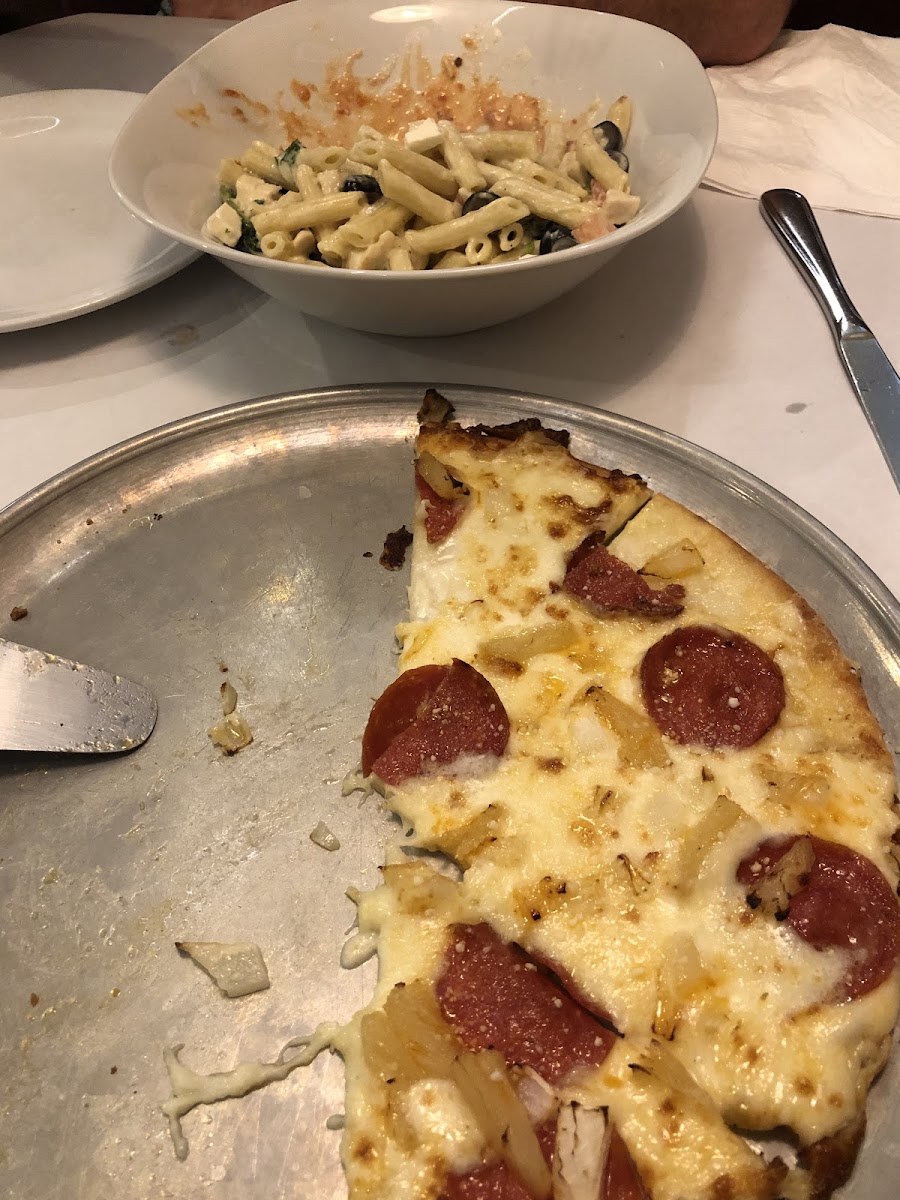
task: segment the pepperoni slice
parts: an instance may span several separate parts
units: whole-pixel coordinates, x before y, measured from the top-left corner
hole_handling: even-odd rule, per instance
[[[465,508],[466,500],[445,499],[440,496],[417,471],[415,475],[416,488],[419,496],[425,503],[425,517],[424,521],[426,537],[429,544],[437,544],[445,540],[456,526]]]
[[[685,590],[680,584],[670,584],[659,590],[652,589],[643,577],[627,564],[610,553],[603,543],[604,534],[600,531],[589,534],[569,558],[563,586],[566,591],[602,612],[623,611],[655,616],[671,616],[679,614],[683,609]]]
[[[371,773],[375,762],[389,747],[395,738],[415,722],[420,709],[425,706],[444,679],[448,670],[447,665],[427,665],[404,672],[383,692],[372,708],[362,740],[362,769],[365,776]]]
[[[639,669],[644,705],[662,732],[681,744],[720,748],[744,749],[754,744],[776,723],[786,700],[782,673],[776,662],[757,645],[735,632],[701,625],[688,625],[674,630],[649,648]]]
[[[439,1195],[439,1200],[533,1200],[527,1189],[505,1162],[499,1160],[479,1167],[465,1174],[452,1174],[447,1177]],[[632,1157],[618,1132],[613,1125],[608,1147],[602,1194],[603,1200],[649,1200],[649,1195],[644,1187]],[[544,1123],[535,1130],[546,1162],[551,1166],[556,1134],[556,1120]]]
[[[613,1125],[608,1149],[605,1176],[605,1183],[602,1193],[604,1200],[650,1200],[631,1155],[616,1128]]]
[[[437,1200],[533,1200],[532,1195],[511,1168],[503,1160],[497,1160],[465,1174],[452,1174],[447,1177]],[[536,1129],[537,1138],[546,1161],[551,1166],[556,1134],[556,1119],[544,1123]],[[630,1200],[627,1196],[621,1200]]]
[[[362,769],[365,775],[374,773],[386,783],[397,785],[430,769],[448,765],[463,755],[502,755],[508,742],[510,729],[508,716],[498,695],[487,679],[467,663],[455,658],[450,665],[425,666],[405,672],[384,691],[373,707],[363,736]]]
[[[791,898],[785,923],[817,950],[838,949],[848,952],[848,959],[843,978],[833,999],[837,1002],[855,999],[873,990],[890,976],[900,958],[900,906],[890,884],[873,862],[844,845],[813,837],[809,837],[816,858],[806,881]],[[738,865],[737,880],[745,885],[752,885],[774,870],[783,856],[799,838],[792,837],[767,839]]]
[[[442,1014],[469,1050],[497,1049],[509,1064],[528,1065],[550,1084],[566,1079],[576,1068],[595,1067],[604,1061],[616,1036],[571,997],[567,991],[517,945],[504,943],[488,924],[454,926],[436,991]]]

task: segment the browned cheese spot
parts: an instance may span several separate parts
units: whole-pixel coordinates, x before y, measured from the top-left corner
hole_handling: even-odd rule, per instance
[[[597,506],[582,506],[572,498],[568,493],[550,498],[550,503],[561,509],[577,524],[583,527],[590,527],[598,524],[611,507],[611,500],[605,499]]]
[[[352,1146],[350,1150],[350,1156],[351,1158],[364,1163],[370,1163],[375,1162],[378,1156],[376,1148],[368,1138],[363,1138]]]
[[[484,667],[490,672],[513,678],[517,677],[523,673],[525,669],[523,663],[493,655],[477,655],[478,664]]]
[[[544,877],[531,887],[515,889],[513,898],[520,918],[536,922],[541,920],[557,911],[566,904],[568,896],[568,886],[565,881],[548,875]]]
[[[575,837],[582,845],[589,846],[595,845],[600,839],[600,834],[596,826],[589,820],[580,816],[571,822],[570,826],[570,830]]]
[[[561,758],[555,757],[549,757],[547,758],[541,758],[537,759],[537,764],[540,769],[549,773],[558,773],[565,769],[565,763]]]
[[[712,1200],[733,1200],[737,1195],[733,1178],[728,1175],[722,1175],[713,1181],[711,1194]]]

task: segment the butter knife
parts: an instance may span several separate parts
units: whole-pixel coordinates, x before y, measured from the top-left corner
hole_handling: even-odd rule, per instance
[[[141,685],[97,669],[0,638],[0,750],[50,751],[76,753],[112,753],[132,749],[147,740],[156,723],[157,705],[151,693]]]
[[[871,331],[851,301],[838,275],[810,206],[802,194],[792,189],[775,189],[763,193],[760,202],[762,215],[797,267],[827,316],[845,369],[896,484],[900,490],[900,378]]]

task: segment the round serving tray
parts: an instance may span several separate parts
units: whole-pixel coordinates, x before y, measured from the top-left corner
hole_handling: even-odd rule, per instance
[[[377,562],[385,534],[411,520],[410,447],[423,388],[406,385],[330,389],[252,401],[176,422],[102,453],[35,490],[0,515],[0,598],[3,612],[24,604],[28,619],[0,625],[1,635],[139,679],[155,692],[161,709],[156,733],[142,749],[118,758],[0,754],[0,1044],[3,1048],[0,1181],[16,1200],[133,1197],[332,1200],[345,1194],[338,1158],[338,1133],[326,1130],[326,1118],[342,1108],[342,1065],[328,1056],[257,1094],[193,1112],[185,1120],[190,1157],[176,1162],[159,1105],[168,1091],[161,1046],[185,1042],[184,1061],[204,1072],[230,1068],[237,1060],[273,1059],[287,1040],[325,1020],[344,1020],[368,999],[374,963],[347,973],[337,959],[355,911],[343,891],[373,885],[390,823],[373,801],[341,797],[340,780],[358,762],[358,740],[372,700],[393,676],[392,630],[405,613],[405,572],[388,573]],[[444,389],[464,421],[502,422],[530,415],[572,431],[575,454],[645,476],[651,484],[714,522],[787,579],[819,611],[860,671],[871,705],[889,736],[900,720],[900,616],[894,597],[847,547],[785,497],[735,466],[682,440],[617,415],[521,393],[455,386]],[[869,1137],[845,1200],[895,1200],[900,1137],[900,1073],[895,1062],[872,1094]],[[173,946],[180,939],[258,942],[269,965],[271,989],[240,1000],[226,1000]],[[205,731],[220,716],[219,685],[232,681],[256,740],[233,759],[216,752]],[[328,854],[308,839],[320,819],[339,836],[341,849]]]

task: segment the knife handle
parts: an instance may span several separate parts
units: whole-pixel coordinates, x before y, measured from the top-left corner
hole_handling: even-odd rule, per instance
[[[764,192],[760,201],[762,215],[797,267],[831,322],[834,336],[838,340],[848,334],[869,332],[868,327],[850,299],[836,270],[810,206],[803,195],[793,189],[775,189]]]

